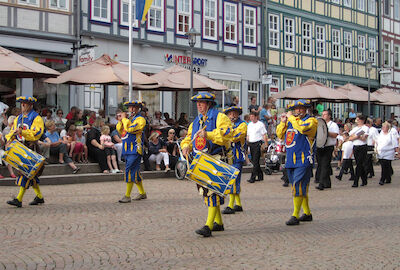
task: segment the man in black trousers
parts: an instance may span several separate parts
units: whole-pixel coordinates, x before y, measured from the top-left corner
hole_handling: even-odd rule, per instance
[[[367,186],[367,174],[368,170],[367,165],[368,167],[367,158],[367,140],[369,132],[369,128],[364,124],[366,119],[364,115],[360,115],[356,117],[356,122],[357,126],[352,129],[349,134],[350,136],[349,140],[353,142],[353,150],[356,163],[356,173],[354,182],[352,186],[354,188],[358,187],[358,183],[360,178],[363,180],[361,186]]]
[[[330,176],[332,173],[331,163],[332,155],[334,148],[336,144],[336,138],[339,133],[339,128],[337,124],[331,120],[332,116],[332,113],[330,109],[322,111],[322,117],[325,121],[327,125],[328,129],[328,138],[325,146],[321,148],[317,148],[316,153],[317,164],[316,177],[316,182],[320,184],[315,189],[322,190],[325,188],[331,188],[331,181]]]

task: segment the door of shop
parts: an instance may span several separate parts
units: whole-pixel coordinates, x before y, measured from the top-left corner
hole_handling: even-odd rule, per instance
[[[99,85],[91,85],[89,86],[85,86],[84,93],[84,109],[93,111],[98,112],[98,110],[103,109],[104,90],[103,86]]]

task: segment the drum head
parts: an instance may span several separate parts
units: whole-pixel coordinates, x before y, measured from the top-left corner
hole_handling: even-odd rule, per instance
[[[318,148],[322,148],[326,145],[328,138],[328,128],[326,123],[324,119],[320,118],[318,118],[318,123],[316,139],[316,147]]]
[[[183,160],[181,160],[177,162],[175,166],[175,175],[178,180],[183,180],[185,177],[187,170],[187,162]]]

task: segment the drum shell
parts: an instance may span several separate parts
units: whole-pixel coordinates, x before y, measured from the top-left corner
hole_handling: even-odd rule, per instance
[[[236,168],[222,161],[216,159],[206,153],[198,152],[194,158],[188,169],[186,173],[186,178],[195,182],[201,186],[208,189],[213,192],[221,196],[225,196],[229,194],[235,182],[239,175],[240,171]]]
[[[316,146],[317,148],[321,148],[325,147],[326,144],[328,139],[328,128],[326,123],[324,119],[320,118],[317,118],[318,122],[317,132],[316,137]]]
[[[29,179],[31,179],[41,174],[43,170],[43,166],[45,161],[45,158],[18,141],[14,140],[9,146],[6,150],[2,158],[2,160],[9,164],[20,173]]]

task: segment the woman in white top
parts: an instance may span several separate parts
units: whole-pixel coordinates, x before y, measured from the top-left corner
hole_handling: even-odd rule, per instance
[[[377,150],[378,157],[382,168],[381,173],[381,178],[379,184],[384,186],[384,183],[391,183],[391,177],[393,173],[393,170],[391,165],[391,161],[394,160],[396,150],[398,150],[398,142],[396,137],[390,132],[391,125],[387,122],[382,124],[382,130],[378,136],[375,141],[375,145]]]

